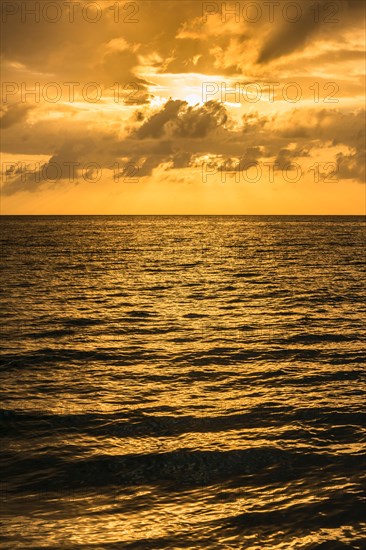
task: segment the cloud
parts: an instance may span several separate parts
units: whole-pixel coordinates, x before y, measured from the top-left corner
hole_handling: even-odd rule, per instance
[[[331,3],[326,0],[321,0],[316,3],[311,2],[308,0],[298,0],[297,4],[299,7],[301,15],[296,22],[283,21],[283,23],[275,26],[274,30],[270,33],[259,53],[257,60],[257,64],[265,64],[271,61],[292,53],[308,44],[311,39],[318,38],[323,38],[328,37],[334,40],[334,36],[341,34],[341,31],[355,24],[363,24],[364,19],[365,7],[363,2],[358,0],[343,0]],[[290,15],[286,18],[292,18],[297,19],[295,15]]]
[[[314,7],[310,1],[306,4],[303,2],[297,5],[301,6],[302,16],[298,22],[284,22],[275,28],[262,48],[259,54],[257,61],[260,65],[287,54],[291,53],[305,44],[308,39],[318,30],[321,24],[314,19]]]
[[[355,111],[343,111],[339,109],[296,109],[284,116],[279,116],[273,121],[273,126],[277,135],[290,139],[300,139],[306,141],[310,144],[318,141],[332,144],[333,146],[343,144],[353,148],[357,148],[361,149],[365,147],[365,119],[366,113],[365,109],[359,109]]]
[[[143,139],[149,137],[158,138],[164,135],[170,138],[203,138],[221,126],[224,125],[228,118],[226,110],[223,104],[215,101],[210,101],[201,106],[189,106],[186,101],[176,100],[169,100],[164,106],[161,111],[151,116],[136,132],[136,137]]]
[[[31,109],[31,105],[22,104],[16,103],[18,104],[13,104],[6,107],[1,107],[2,114],[0,120],[0,126],[2,129],[6,129],[14,125],[26,120],[27,113]]]
[[[136,137],[142,139],[149,138],[158,138],[165,134],[165,125],[176,119],[181,108],[188,103],[180,100],[169,100],[159,112],[153,115],[145,122],[140,127],[136,132]]]
[[[337,177],[340,179],[344,179],[346,180],[351,179],[362,183],[366,183],[366,151],[360,151],[347,155],[342,154],[344,153],[339,153],[336,157],[337,164],[338,168],[337,173]]]
[[[287,169],[291,165],[293,160],[302,157],[306,157],[310,156],[308,151],[305,149],[301,149],[297,147],[293,149],[285,148],[280,150],[275,160],[276,169],[280,170]]]
[[[361,181],[364,176],[363,162],[365,149],[364,110],[348,111],[325,109],[295,109],[289,112],[264,115],[254,111],[247,111],[240,123],[234,125],[224,104],[212,100],[202,105],[191,106],[185,101],[171,99],[152,113],[150,108],[135,109],[127,124],[122,118],[111,125],[86,124],[81,119],[47,120],[32,123],[10,125],[5,132],[5,151],[14,155],[49,155],[49,162],[31,171],[28,166],[9,168],[3,191],[6,196],[21,191],[34,191],[42,187],[70,182],[70,164],[75,163],[75,178],[71,183],[76,184],[81,168],[90,165],[91,176],[94,163],[107,171],[116,164],[121,166],[120,175],[128,176],[127,165],[134,166],[138,172],[138,177],[149,177],[160,165],[164,171],[197,168],[203,157],[211,158],[214,164],[222,164],[224,171],[238,165],[242,168],[258,163],[260,159],[276,163],[279,168],[286,168],[295,157],[301,160],[320,151],[323,156],[327,155],[327,161],[339,163],[340,177]],[[346,148],[341,156],[336,157],[342,147]],[[61,168],[55,171],[54,164]]]

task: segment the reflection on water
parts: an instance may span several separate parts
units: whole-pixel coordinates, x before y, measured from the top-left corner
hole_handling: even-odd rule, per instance
[[[365,237],[363,219],[353,217],[10,217],[2,219],[3,281],[3,347],[1,372],[3,449],[2,468],[6,480],[3,486],[4,548],[135,548],[312,549],[363,548],[366,526],[362,512],[365,460],[363,343],[366,294],[362,276]]]

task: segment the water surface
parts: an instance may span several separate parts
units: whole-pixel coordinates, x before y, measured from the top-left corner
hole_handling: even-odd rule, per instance
[[[47,217],[2,217],[2,361],[0,380],[2,389],[3,481],[3,549],[143,549],[182,548],[263,550],[365,548],[366,525],[362,510],[365,494],[364,326],[366,295],[363,271],[365,244],[364,219],[356,217],[185,217],[51,216]]]

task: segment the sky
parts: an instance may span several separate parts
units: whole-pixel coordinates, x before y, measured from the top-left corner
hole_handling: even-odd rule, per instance
[[[197,0],[65,1],[2,0],[1,7],[2,82],[1,87],[1,214],[364,214],[366,209],[365,161],[365,3],[361,0],[202,2]]]

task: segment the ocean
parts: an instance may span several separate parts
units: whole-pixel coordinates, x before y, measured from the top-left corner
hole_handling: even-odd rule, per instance
[[[3,549],[232,549],[261,550],[366,548],[365,481],[365,419],[364,350],[366,295],[364,271],[365,221],[363,217],[277,216],[6,216],[1,218],[2,284],[1,426],[2,432],[2,544]]]

